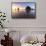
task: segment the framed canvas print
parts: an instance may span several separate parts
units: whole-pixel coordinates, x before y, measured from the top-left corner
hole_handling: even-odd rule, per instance
[[[36,3],[34,2],[12,2],[11,7],[11,17],[14,18],[36,18]]]

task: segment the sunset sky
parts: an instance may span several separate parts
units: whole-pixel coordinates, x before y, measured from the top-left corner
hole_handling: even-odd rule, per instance
[[[13,12],[17,11],[17,9],[18,7],[20,11],[25,9],[27,5],[28,6],[29,6],[34,9],[35,9],[35,3],[27,2],[14,2],[12,5],[12,10]]]

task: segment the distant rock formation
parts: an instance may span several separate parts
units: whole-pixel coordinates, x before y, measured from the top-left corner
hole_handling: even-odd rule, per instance
[[[19,8],[17,8],[17,9],[19,13]]]
[[[31,7],[29,6],[26,7],[26,11],[28,14],[31,10]]]

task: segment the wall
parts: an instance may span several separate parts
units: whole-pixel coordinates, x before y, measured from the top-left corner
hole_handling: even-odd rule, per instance
[[[20,31],[20,37],[23,35],[28,33],[29,32],[30,33],[32,31],[38,31],[38,32],[41,31],[45,31],[44,33],[46,33],[46,6],[45,7],[46,1],[46,0],[32,0],[33,1],[29,0],[0,0],[0,11],[2,11],[6,13],[7,18],[9,21],[9,23],[6,23],[5,21],[5,27],[8,27],[9,30],[10,28],[12,32],[13,30],[16,31]],[[19,1],[23,2],[22,1],[26,2],[24,1],[29,2],[34,2],[35,1],[36,3],[36,19],[12,19],[11,16],[11,2],[19,2]],[[17,46],[20,45],[21,44],[16,43]],[[19,35],[16,34],[16,37],[19,38],[17,36]],[[2,32],[1,28],[0,29]],[[3,29],[3,31],[4,31],[4,30]],[[18,40],[19,39],[17,39],[17,40]],[[36,32],[36,33],[37,33],[37,32]],[[17,44],[18,44],[18,45],[17,45]]]
[[[11,16],[11,2],[15,2],[19,1],[23,2],[22,1],[26,2],[24,1],[29,2],[29,1],[32,2],[34,1],[32,0],[33,1],[29,0],[16,0],[18,1],[14,0],[0,0],[0,10],[6,13],[7,17],[7,18],[9,21],[10,22],[4,25],[7,27],[46,27],[46,8],[45,3],[46,5],[46,0],[42,1],[44,0],[34,0],[36,3],[36,19],[12,19]]]

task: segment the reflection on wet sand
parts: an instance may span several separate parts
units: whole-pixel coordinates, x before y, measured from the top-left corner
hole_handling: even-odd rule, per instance
[[[15,13],[13,11],[12,15],[13,13],[13,17],[20,18],[29,18],[27,17],[32,18],[34,18],[35,14],[35,10],[31,10],[31,8],[29,7],[25,7],[27,8],[23,10],[19,10],[19,7]]]

